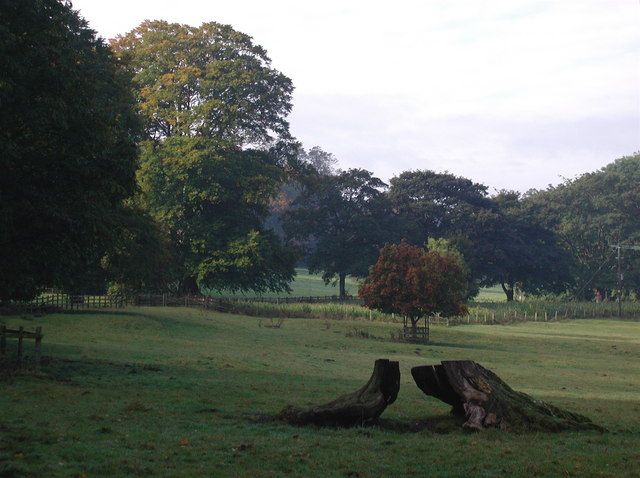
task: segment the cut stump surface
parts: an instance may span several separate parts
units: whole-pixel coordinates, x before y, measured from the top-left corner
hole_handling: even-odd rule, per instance
[[[420,366],[412,368],[411,373],[418,387],[426,394],[437,398],[453,406],[452,413],[464,417],[466,421],[463,426],[469,428],[479,430],[490,427],[515,431],[604,430],[586,417],[559,408],[547,403],[535,399],[523,393],[515,391],[491,371],[472,361],[444,361],[437,365]]]
[[[373,372],[370,379],[363,387],[356,391],[342,396],[328,403],[304,409],[293,407],[286,407],[276,418],[296,425],[341,426],[350,426],[363,425],[371,422],[378,418],[388,406],[396,400],[400,385],[400,379],[399,362],[385,359],[379,359],[375,361]]]

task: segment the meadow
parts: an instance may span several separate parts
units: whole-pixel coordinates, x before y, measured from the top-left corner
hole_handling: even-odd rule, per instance
[[[283,476],[340,476],[363,477],[390,476],[640,476],[640,323],[607,319],[497,325],[433,326],[431,344],[421,345],[392,342],[389,337],[399,324],[375,321],[286,319],[279,329],[265,327],[265,319],[182,308],[133,308],[121,310],[0,318],[9,326],[43,327],[45,362],[41,369],[4,377],[0,385],[0,476]],[[474,359],[494,371],[516,389],[589,417],[609,431],[517,434],[496,431],[464,432],[446,404],[420,393],[410,376],[410,367],[447,359]],[[268,420],[287,404],[304,405],[326,401],[360,386],[369,378],[374,359],[384,357],[401,361],[401,390],[396,402],[386,410],[379,425],[347,429],[294,427]]]

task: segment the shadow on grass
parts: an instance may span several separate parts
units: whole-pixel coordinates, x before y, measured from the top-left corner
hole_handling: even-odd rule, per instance
[[[428,417],[422,419],[404,420],[380,418],[376,420],[360,425],[345,426],[333,425],[320,426],[314,425],[290,425],[294,428],[331,429],[337,430],[344,429],[354,429],[356,428],[377,430],[398,433],[415,433],[426,432],[439,434],[460,433],[464,431],[462,426],[464,419],[450,414]],[[264,414],[246,414],[246,419],[252,423],[263,424],[282,424],[287,425],[287,422],[280,420],[277,416]]]

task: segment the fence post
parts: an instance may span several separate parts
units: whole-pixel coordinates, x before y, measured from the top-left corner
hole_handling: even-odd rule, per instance
[[[18,358],[17,356],[18,365],[20,366],[22,365],[23,355],[23,344],[24,330],[23,326],[19,326],[18,341]]]
[[[39,368],[41,360],[41,353],[42,327],[38,326],[40,327],[36,327],[35,340],[34,355],[35,365]]]
[[[5,326],[4,324],[0,326],[0,355],[5,355],[6,351],[6,324]]]

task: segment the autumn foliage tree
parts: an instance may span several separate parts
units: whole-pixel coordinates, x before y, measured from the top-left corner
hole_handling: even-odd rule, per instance
[[[398,244],[388,244],[383,247],[377,261],[359,289],[359,294],[367,307],[387,313],[394,313],[409,317],[414,328],[420,318],[436,314],[444,316],[457,316],[467,312],[465,303],[467,280],[466,274],[458,258],[451,254],[422,249],[403,241]]]

